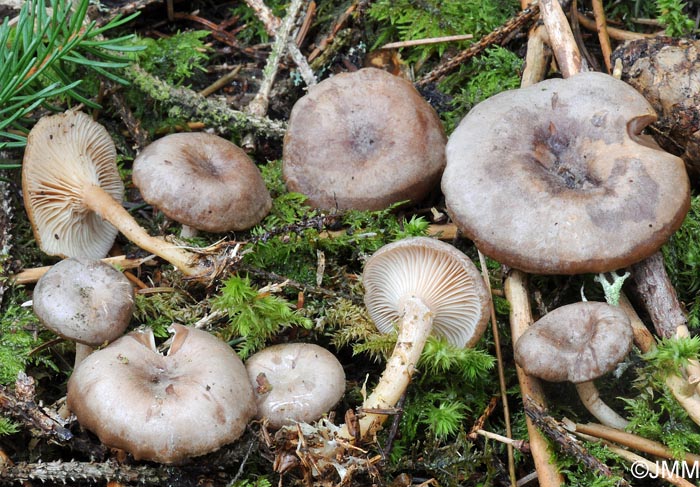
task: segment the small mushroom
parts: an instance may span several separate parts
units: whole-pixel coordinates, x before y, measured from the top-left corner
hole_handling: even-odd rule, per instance
[[[528,374],[552,382],[568,381],[574,383],[584,405],[601,423],[615,428],[624,429],[628,422],[603,402],[593,381],[612,370],[630,351],[633,339],[632,327],[626,313],[618,307],[599,302],[586,302],[566,305],[551,311],[532,325],[517,341],[514,347],[516,363]]]
[[[195,255],[161,239],[150,236],[121,205],[123,188],[116,163],[116,150],[113,142],[105,128],[84,113],[70,110],[64,113],[44,117],[37,122],[28,135],[22,169],[22,184],[25,206],[37,243],[46,254],[72,257],[103,258],[112,246],[118,230],[138,246],[167,260],[187,276],[198,276],[207,273],[206,265],[192,263],[197,259]]]
[[[362,279],[365,289],[365,305],[378,330],[386,333],[399,326],[396,346],[377,385],[364,402],[362,408],[367,414],[360,421],[360,438],[376,430],[386,418],[386,415],[367,412],[373,409],[386,409],[394,407],[408,385],[427,339],[432,332],[447,339],[453,346],[464,347],[473,346],[482,336],[488,321],[490,296],[478,270],[467,256],[449,244],[427,237],[413,237],[386,245],[373,254],[365,265]],[[351,439],[346,426],[340,435]]]
[[[424,198],[437,184],[445,165],[444,150],[446,140],[440,120],[434,110],[420,95],[410,82],[376,68],[366,68],[350,73],[342,73],[325,80],[314,87],[293,106],[283,146],[283,174],[288,190],[306,195],[308,204],[316,208],[335,209],[379,210],[401,201],[417,202]]]
[[[183,224],[183,235],[192,235],[188,228],[210,232],[223,232],[248,229],[257,224],[266,216],[272,205],[272,201],[258,168],[242,149],[222,137],[206,133],[177,133],[168,135],[148,145],[134,160],[132,178],[145,200],[149,203],[156,206],[170,218]]]
[[[76,342],[75,367],[91,352],[93,348],[113,341],[123,335],[131,319],[135,305],[133,287],[127,278],[112,266],[101,261],[92,259],[70,258],[56,264],[38,280],[33,293],[33,310],[43,325],[63,338]]]
[[[325,348],[310,343],[291,343],[271,346],[256,353],[247,360],[246,366],[250,380],[254,387],[258,411],[257,417],[267,419],[270,426],[275,429],[298,422],[310,423],[319,419],[341,399],[345,389],[345,373],[337,358]]]
[[[654,111],[646,100],[630,86],[605,74],[588,72],[565,79],[550,79],[525,88],[503,92],[475,106],[451,135],[446,149],[447,165],[442,181],[448,212],[460,229],[487,255],[509,266],[532,273],[549,274],[600,273],[621,268],[639,261],[655,252],[680,225],[689,208],[689,183],[682,159],[647,145],[639,133],[657,118]]]
[[[256,412],[253,391],[243,363],[228,345],[205,331],[174,324],[169,330],[174,333],[169,351],[165,356],[157,351],[151,330],[132,332],[89,356],[73,374],[68,383],[67,403],[81,425],[96,434],[102,443],[111,448],[119,448],[132,454],[135,459],[171,464],[214,451],[240,437]]]

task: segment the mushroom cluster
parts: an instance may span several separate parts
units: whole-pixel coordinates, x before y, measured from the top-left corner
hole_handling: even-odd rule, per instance
[[[486,255],[517,269],[540,274],[569,274],[612,271],[639,261],[655,252],[681,224],[690,204],[689,182],[682,160],[651,145],[639,135],[642,130],[656,119],[655,111],[638,92],[623,82],[601,73],[587,72],[565,79],[550,79],[525,88],[503,92],[480,103],[469,112],[450,137],[446,149],[447,165],[441,181],[448,212],[459,227]]]
[[[204,331],[175,324],[171,326],[172,342],[166,356],[157,351],[152,330],[132,332],[86,358],[69,379],[67,405],[76,415],[80,424],[97,435],[106,446],[126,450],[136,459],[172,464],[211,452],[239,438],[256,411],[252,387],[243,363],[228,345]]]
[[[322,81],[296,102],[291,113],[283,147],[283,175],[288,189],[306,195],[308,204],[316,208],[337,209],[378,210],[397,202],[422,200],[437,184],[445,165],[444,149],[446,140],[440,119],[432,108],[420,95],[410,82],[379,69],[366,68],[350,73],[342,73]]]

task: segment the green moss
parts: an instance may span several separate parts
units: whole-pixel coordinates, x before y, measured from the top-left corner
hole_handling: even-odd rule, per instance
[[[171,36],[157,39],[144,38],[140,40],[140,44],[146,48],[138,54],[138,61],[142,68],[172,85],[179,86],[184,83],[197,72],[206,72],[205,66],[209,58],[207,45],[203,41],[211,32],[203,30],[196,30],[192,31],[179,32]]]

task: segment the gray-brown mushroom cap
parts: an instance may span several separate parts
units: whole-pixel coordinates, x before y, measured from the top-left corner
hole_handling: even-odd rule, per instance
[[[441,123],[436,113],[408,81],[374,68],[365,68],[352,73],[342,73],[325,80],[314,87],[294,105],[284,140],[283,155],[283,174],[288,190],[306,195],[308,204],[314,207],[332,209],[378,210],[400,201],[420,201],[437,185],[445,164],[444,149],[446,140]]]
[[[460,347],[472,346],[480,339],[488,321],[490,296],[478,270],[467,256],[449,244],[427,237],[415,237],[400,240],[384,246],[372,255],[365,265],[362,279],[365,289],[365,304],[370,315],[379,330],[386,333],[391,331],[401,315],[405,298],[416,297],[423,301],[433,315],[433,331],[436,335],[445,337],[451,344]]]
[[[43,325],[64,338],[94,347],[110,342],[121,336],[129,324],[135,306],[133,287],[126,277],[110,265],[98,260],[73,258],[64,260],[56,264],[38,280],[33,293],[33,310]]]
[[[227,344],[204,331],[173,324],[174,334],[169,352],[164,356],[156,350],[152,331],[132,332],[86,358],[76,370],[68,382],[67,403],[81,425],[96,434],[106,446],[126,450],[136,459],[178,464],[188,458],[206,454],[238,439],[255,413],[253,392],[243,363]]]
[[[216,135],[205,133],[177,133],[163,137],[148,145],[134,160],[132,179],[147,202],[157,207],[173,220],[203,231],[218,232],[248,229],[260,222],[270,210],[272,201],[258,168],[243,150],[231,142]]]
[[[319,419],[333,407],[343,396],[345,389],[345,374],[342,366],[332,353],[318,345],[306,343],[292,343],[275,345],[264,349],[251,356],[245,363],[251,382],[254,386],[259,418],[266,418],[272,428],[279,428],[284,425],[300,422],[310,423]]]
[[[583,73],[564,80],[551,79],[529,87],[500,93],[474,107],[450,137],[446,148],[447,164],[442,181],[448,212],[463,232],[487,255],[510,266],[529,272],[547,274],[566,274],[611,271],[639,261],[655,252],[680,225],[689,208],[689,183],[682,159],[647,146],[638,137],[642,129],[657,119],[654,111],[642,96],[625,83],[600,73]]]
[[[43,117],[37,122],[28,135],[22,166],[22,184],[25,207],[37,242],[42,250],[48,254],[66,257],[85,257],[98,259],[104,257],[112,246],[118,232],[116,228],[87,207],[83,201],[83,189],[89,185],[99,186],[115,200],[121,203],[124,189],[116,163],[116,151],[113,141],[104,127],[82,112],[69,110],[64,113]]]
[[[591,381],[611,371],[630,351],[633,339],[632,327],[626,313],[618,307],[599,302],[580,302],[560,307],[547,314],[536,322],[519,338],[514,347],[516,363],[528,374],[552,382],[569,381],[575,383]]]

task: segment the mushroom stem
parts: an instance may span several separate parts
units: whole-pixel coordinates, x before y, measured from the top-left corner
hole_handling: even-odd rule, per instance
[[[94,351],[94,348],[89,345],[84,344],[76,342],[75,345],[75,350],[74,371],[78,367],[81,362]]]
[[[371,413],[372,409],[387,409],[395,406],[406,389],[410,381],[423,349],[432,329],[433,315],[427,305],[419,298],[412,296],[404,302],[396,345],[381,377],[373,391],[363,402],[362,409],[365,414],[359,421],[359,435],[362,439],[368,434],[373,434],[386,419],[386,414]],[[348,440],[354,439],[348,429],[347,425],[343,425],[338,435],[342,438]]]
[[[187,276],[200,276],[206,272],[204,266],[193,264],[195,255],[181,248],[155,237],[150,236],[123,207],[120,203],[99,186],[93,185],[86,185],[83,189],[83,202],[88,208],[113,225],[131,241],[139,247],[164,259],[172,264]]]
[[[588,411],[603,424],[609,427],[624,430],[629,423],[628,421],[619,415],[604,402],[601,398],[598,390],[593,381],[589,381],[576,384],[576,389],[582,402]]]

